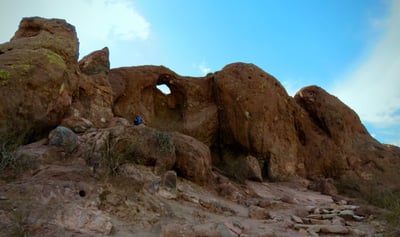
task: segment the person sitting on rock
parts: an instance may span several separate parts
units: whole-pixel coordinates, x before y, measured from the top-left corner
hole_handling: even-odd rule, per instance
[[[144,121],[144,120],[141,116],[137,116],[134,121],[135,126],[136,125],[139,125],[143,123]]]

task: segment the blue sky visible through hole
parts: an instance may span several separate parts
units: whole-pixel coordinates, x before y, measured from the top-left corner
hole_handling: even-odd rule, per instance
[[[170,88],[165,84],[161,84],[156,86],[158,90],[159,90],[164,94],[169,95],[171,92]]]

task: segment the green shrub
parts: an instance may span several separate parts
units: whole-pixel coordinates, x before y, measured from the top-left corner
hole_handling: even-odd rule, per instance
[[[10,77],[10,73],[7,71],[3,69],[0,69],[0,85],[4,86],[8,84],[9,82]]]
[[[370,183],[366,183],[356,178],[348,178],[342,178],[335,183],[337,188],[340,193],[364,200],[369,204],[381,208],[385,210],[381,213],[383,214],[379,214],[378,219],[384,221],[386,224],[387,229],[384,236],[400,236],[400,192],[395,192],[383,186]]]
[[[16,153],[15,151],[16,147],[4,143],[0,145],[0,171],[4,170],[5,169],[15,169],[17,168],[17,164]]]
[[[116,151],[114,146],[116,146],[110,140],[109,136],[105,142],[105,149],[103,152],[101,159],[100,165],[104,168],[106,169],[108,175],[110,175],[114,176],[118,174],[118,170],[124,159],[123,155],[119,152]]]
[[[158,150],[160,154],[163,154],[170,153],[175,151],[175,147],[172,139],[172,135],[170,132],[156,131],[155,130],[156,142],[157,140]]]
[[[400,192],[394,192],[381,186],[371,185],[366,190],[362,192],[362,195],[367,202],[375,206],[382,208],[386,210],[380,217],[382,219],[387,223],[387,232],[385,236],[400,236]]]

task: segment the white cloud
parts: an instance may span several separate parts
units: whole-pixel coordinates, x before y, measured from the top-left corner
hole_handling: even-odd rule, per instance
[[[380,24],[384,31],[382,36],[374,47],[366,57],[358,63],[358,67],[353,70],[333,88],[332,92],[359,114],[361,119],[378,127],[400,126],[400,26],[400,1],[392,0],[391,11],[387,19]]]
[[[142,40],[148,39],[150,32],[150,24],[136,9],[130,0],[71,0],[67,1],[37,0],[33,1],[27,0],[5,0],[0,3],[0,8],[5,9],[0,17],[1,22],[6,23],[7,27],[0,34],[0,38],[1,42],[7,41],[12,37],[18,26],[18,24],[22,17],[39,16],[49,18],[59,18],[66,19],[68,22],[76,27],[77,32],[80,43],[81,51],[85,54],[101,48],[105,46],[111,46],[115,44],[119,41]]]
[[[194,64],[195,67],[200,71],[202,75],[205,75],[211,72],[211,69],[207,66],[205,62],[204,61],[199,64],[198,65]]]

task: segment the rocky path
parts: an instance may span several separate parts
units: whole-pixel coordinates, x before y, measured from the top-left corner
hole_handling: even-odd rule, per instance
[[[308,190],[306,186],[306,181],[285,183],[254,182],[250,181],[240,184],[233,182],[221,175],[214,173],[212,179],[218,180],[215,184],[208,186],[200,186],[183,178],[177,177],[175,171],[170,171],[161,177],[155,175],[150,167],[128,164],[122,166],[119,175],[115,177],[93,172],[81,158],[70,158],[55,156],[56,152],[50,148],[36,151],[43,160],[32,170],[28,170],[13,180],[1,179],[0,192],[0,236],[89,236],[156,236],[167,237],[190,236],[230,236],[234,237],[301,236],[374,236],[381,228],[368,216],[363,216],[358,207],[344,200],[333,201],[332,197]]]

